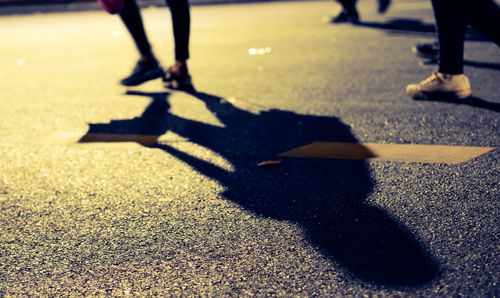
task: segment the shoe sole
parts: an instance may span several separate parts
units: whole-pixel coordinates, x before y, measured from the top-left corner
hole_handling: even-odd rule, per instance
[[[360,20],[358,19],[341,20],[335,20],[333,19],[329,22],[332,24],[352,24],[356,25],[360,24]]]
[[[423,91],[419,92],[412,96],[410,95],[413,99],[441,99],[446,100],[461,99],[465,99],[471,96],[472,92],[470,88],[466,89],[463,89],[455,91],[445,92],[446,91],[432,92],[427,92]]]
[[[156,68],[156,69],[148,71],[142,76],[140,80],[136,80],[131,82],[125,82],[125,84],[122,80],[121,84],[125,86],[136,86],[144,83],[148,81],[163,77],[164,73],[160,68]]]
[[[168,89],[178,90],[185,91],[193,91],[194,87],[190,76],[186,79],[181,81],[177,79],[173,78],[171,78],[167,79],[165,76],[168,75],[168,70],[166,74],[163,79],[163,86]]]
[[[164,88],[176,90],[187,91],[193,91],[194,89],[194,87],[191,82],[187,83],[186,82],[182,83],[178,82],[180,81],[173,80],[168,82],[163,82],[163,84]]]

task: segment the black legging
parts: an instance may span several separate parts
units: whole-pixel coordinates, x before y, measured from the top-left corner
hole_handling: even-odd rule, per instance
[[[357,0],[335,0],[342,5],[343,9],[348,11],[351,12],[355,12],[356,10],[356,4]]]
[[[464,44],[466,28],[467,24],[469,24],[500,46],[500,8],[496,3],[491,0],[432,0],[440,49],[439,58],[439,71],[443,73],[452,74],[459,74],[463,73],[463,64]]]
[[[189,5],[187,0],[165,0],[171,11],[175,48],[175,59],[179,61],[186,61],[189,57],[189,46],[190,24],[190,14]],[[130,33],[138,49],[142,56],[152,56],[151,46],[145,32],[139,8],[134,0],[125,0],[124,7],[120,14],[120,16]]]

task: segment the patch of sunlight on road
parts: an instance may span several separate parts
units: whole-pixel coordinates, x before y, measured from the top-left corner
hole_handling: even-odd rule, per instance
[[[431,5],[430,1],[418,1],[416,2],[400,2],[394,3],[390,9],[392,11],[415,10],[426,9],[432,9],[432,5]]]
[[[451,164],[459,164],[478,157],[495,149],[491,147],[453,146],[431,145],[405,144],[379,144],[367,143],[363,144],[353,143],[331,142],[313,142],[313,143],[282,153],[278,156],[288,157],[305,158],[322,158],[341,159],[362,160],[366,159],[387,161],[404,162],[434,163]]]

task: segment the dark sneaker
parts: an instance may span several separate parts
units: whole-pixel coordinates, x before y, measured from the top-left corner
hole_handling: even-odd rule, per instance
[[[188,74],[179,74],[175,72],[172,72],[171,68],[168,68],[163,77],[163,84],[165,88],[180,90],[186,91],[190,91],[194,90],[194,87],[192,83],[191,76]]]
[[[439,46],[437,42],[433,42],[435,43],[424,43],[413,46],[412,51],[416,55],[421,58],[434,60],[438,60],[439,50]]]
[[[121,84],[125,86],[136,86],[141,84],[147,81],[162,77],[164,73],[163,69],[159,65],[157,61],[149,62],[139,60],[137,63],[131,75],[121,80]]]
[[[339,15],[333,18],[332,17],[331,23],[347,23],[358,24],[359,22],[359,16],[357,12],[358,11],[349,11],[343,10]]]
[[[389,9],[391,2],[391,0],[378,0],[378,12],[382,14],[383,13],[384,13]]]

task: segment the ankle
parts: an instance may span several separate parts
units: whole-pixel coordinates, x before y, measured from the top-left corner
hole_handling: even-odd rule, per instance
[[[453,73],[439,72],[440,73],[445,76],[452,77],[461,76],[465,74],[461,73]]]
[[[176,60],[174,64],[171,67],[171,71],[174,73],[181,75],[188,75],[188,69],[186,61],[182,61]]]
[[[150,54],[151,55],[145,55],[141,56],[140,61],[141,61],[148,64],[157,64],[158,62],[156,58],[155,59],[154,55]]]
[[[443,79],[447,80],[451,80],[463,77],[466,76],[462,73],[447,73],[439,71],[437,71],[434,73]]]
[[[358,13],[356,7],[353,5],[347,5],[342,8],[342,11],[349,15],[358,15]]]
[[[462,69],[455,67],[444,67],[438,66],[440,67],[435,68],[434,72],[437,72],[443,75],[448,77],[452,77],[464,75],[463,69]]]

